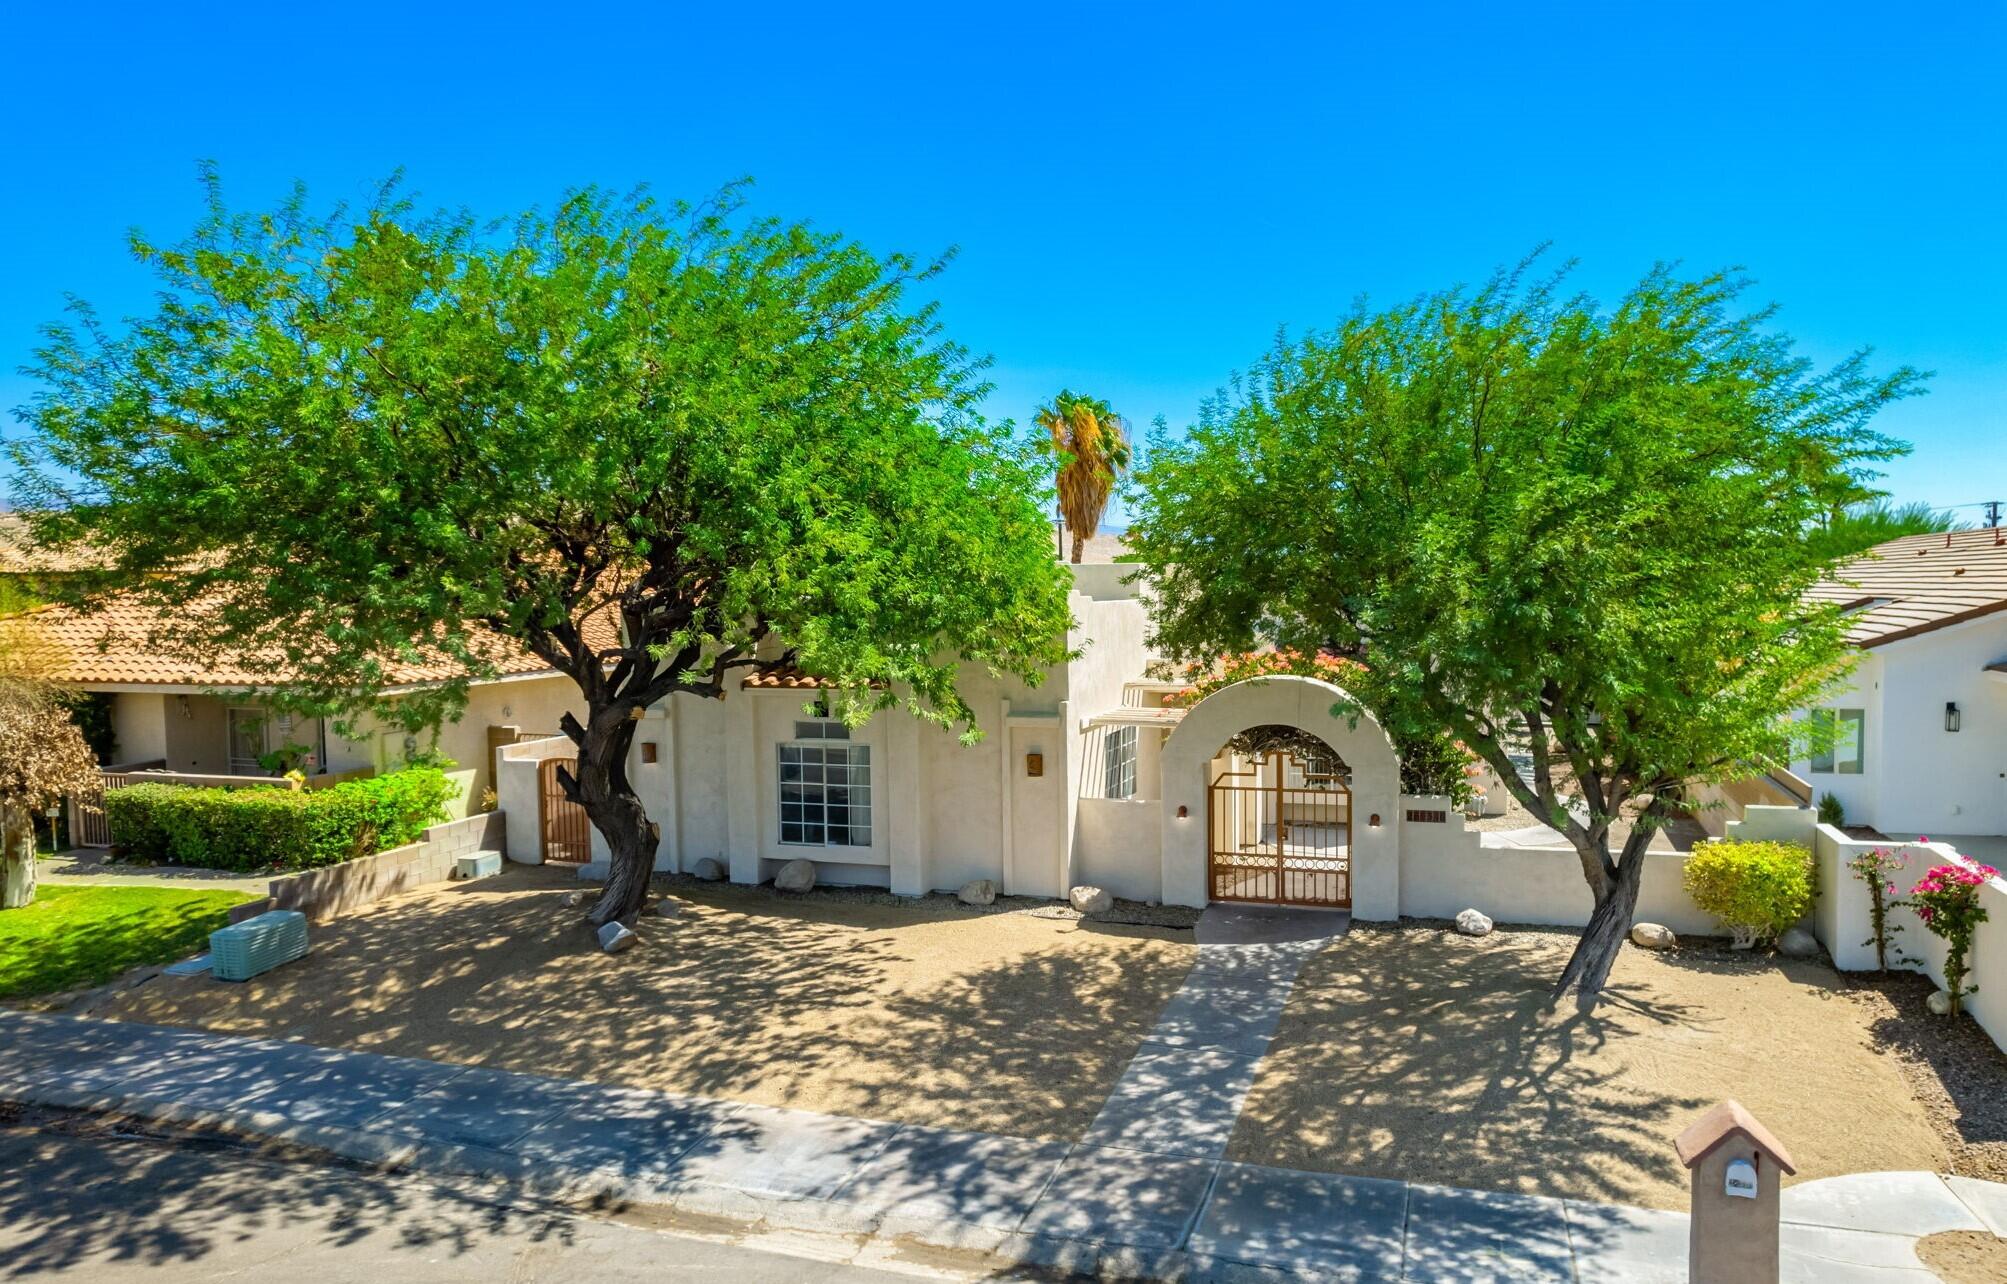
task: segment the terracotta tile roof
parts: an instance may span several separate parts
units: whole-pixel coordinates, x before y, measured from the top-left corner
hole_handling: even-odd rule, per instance
[[[741,681],[741,689],[816,689],[833,688],[837,685],[831,680],[807,674],[796,668],[790,667],[760,673],[752,673]]]
[[[158,607],[124,598],[111,601],[102,609],[85,615],[64,607],[43,607],[0,622],[0,645],[24,656],[38,675],[74,686],[178,686],[231,688],[269,685],[284,678],[263,665],[250,663],[245,655],[206,662],[160,642],[162,613]],[[450,680],[464,672],[460,665],[441,655],[433,661],[399,661],[387,666],[389,686],[420,685]],[[495,637],[489,654],[502,678],[556,672],[514,640]],[[617,645],[617,626],[606,611],[587,618],[587,638],[599,649]]]
[[[35,545],[24,521],[17,513],[0,512],[0,574],[60,573],[92,569],[101,565],[105,559],[84,551],[52,553]]]
[[[1907,537],[1879,545],[1861,558],[1845,564],[1809,595],[1816,600],[1854,607],[1848,639],[1861,647],[1874,647],[2007,609],[2007,528],[1983,529]]]

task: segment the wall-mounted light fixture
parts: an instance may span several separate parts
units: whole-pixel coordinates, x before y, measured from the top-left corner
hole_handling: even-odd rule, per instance
[[[1372,813],[1369,819],[1369,827],[1376,829],[1381,826],[1381,818],[1379,813]]]
[[[1182,804],[1178,806],[1176,814],[1177,820],[1186,820],[1189,816],[1188,807]]]
[[[656,741],[641,742],[641,759],[644,764],[653,764],[658,762],[658,746]]]
[[[1037,778],[1043,776],[1043,754],[1038,752],[1030,752],[1025,755],[1025,769],[1027,777]]]
[[[1954,702],[1947,702],[1945,706],[1945,731],[1953,733],[1959,732],[1961,725],[1961,715],[1958,705]]]

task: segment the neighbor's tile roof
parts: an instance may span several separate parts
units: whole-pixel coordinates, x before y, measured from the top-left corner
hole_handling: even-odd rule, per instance
[[[127,598],[117,598],[88,615],[63,607],[43,607],[0,622],[8,636],[0,643],[25,656],[36,675],[74,686],[182,686],[231,688],[272,685],[286,676],[238,655],[206,663],[150,640],[160,635],[161,608]],[[460,676],[464,668],[443,656],[429,661],[396,661],[387,666],[387,685],[402,686],[441,682]],[[512,639],[495,638],[489,655],[502,678],[554,672],[547,664]],[[618,644],[617,625],[604,610],[586,618],[586,639],[601,650]]]
[[[1983,529],[1906,537],[1877,546],[1867,555],[1845,564],[1811,593],[1812,599],[1855,607],[1849,618],[1849,640],[1862,647],[1874,647],[2007,609],[2007,528]]]
[[[94,569],[102,565],[105,559],[97,554],[82,550],[54,552],[36,545],[23,518],[18,513],[0,512],[0,574],[53,574]]]

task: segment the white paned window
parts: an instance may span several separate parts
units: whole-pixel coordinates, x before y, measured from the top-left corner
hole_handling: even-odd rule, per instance
[[[845,743],[850,732],[841,723],[797,723],[797,742],[779,745],[780,842],[794,846],[870,847],[872,840],[872,788],[869,746]]]
[[[1815,746],[1809,768],[1816,774],[1864,774],[1865,713],[1862,709],[1814,709],[1810,715],[1816,728],[1822,732],[1818,739],[1824,741],[1831,737],[1830,745]]]
[[[1138,727],[1126,726],[1109,730],[1104,739],[1104,796],[1111,799],[1133,798],[1136,790]]]

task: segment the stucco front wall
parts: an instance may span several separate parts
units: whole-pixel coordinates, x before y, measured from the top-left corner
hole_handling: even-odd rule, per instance
[[[111,705],[111,719],[117,746],[115,761],[125,763],[164,760],[168,754],[167,731],[167,696],[159,693],[127,693],[113,695]]]
[[[1863,770],[1860,774],[1814,773],[1803,758],[1792,769],[1812,784],[1818,795],[1833,793],[1844,804],[1849,824],[1870,824],[1890,833],[2007,833],[2007,681],[1986,672],[1987,666],[2007,661],[2007,614],[1997,614],[1878,647],[1864,655],[1848,686],[1820,703],[1822,708],[1862,708],[1865,712]],[[1946,730],[1946,704],[1960,707],[1960,731]]]
[[[1305,677],[1281,676],[1236,683],[1207,696],[1189,712],[1162,748],[1162,898],[1168,903],[1197,907],[1207,904],[1207,766],[1230,737],[1248,728],[1270,724],[1294,726],[1322,738],[1351,769],[1352,808],[1351,853],[1352,913],[1362,920],[1393,920],[1401,914],[1399,763],[1390,741],[1377,723],[1361,712],[1355,719],[1334,715],[1333,708],[1349,698],[1334,684]]]

